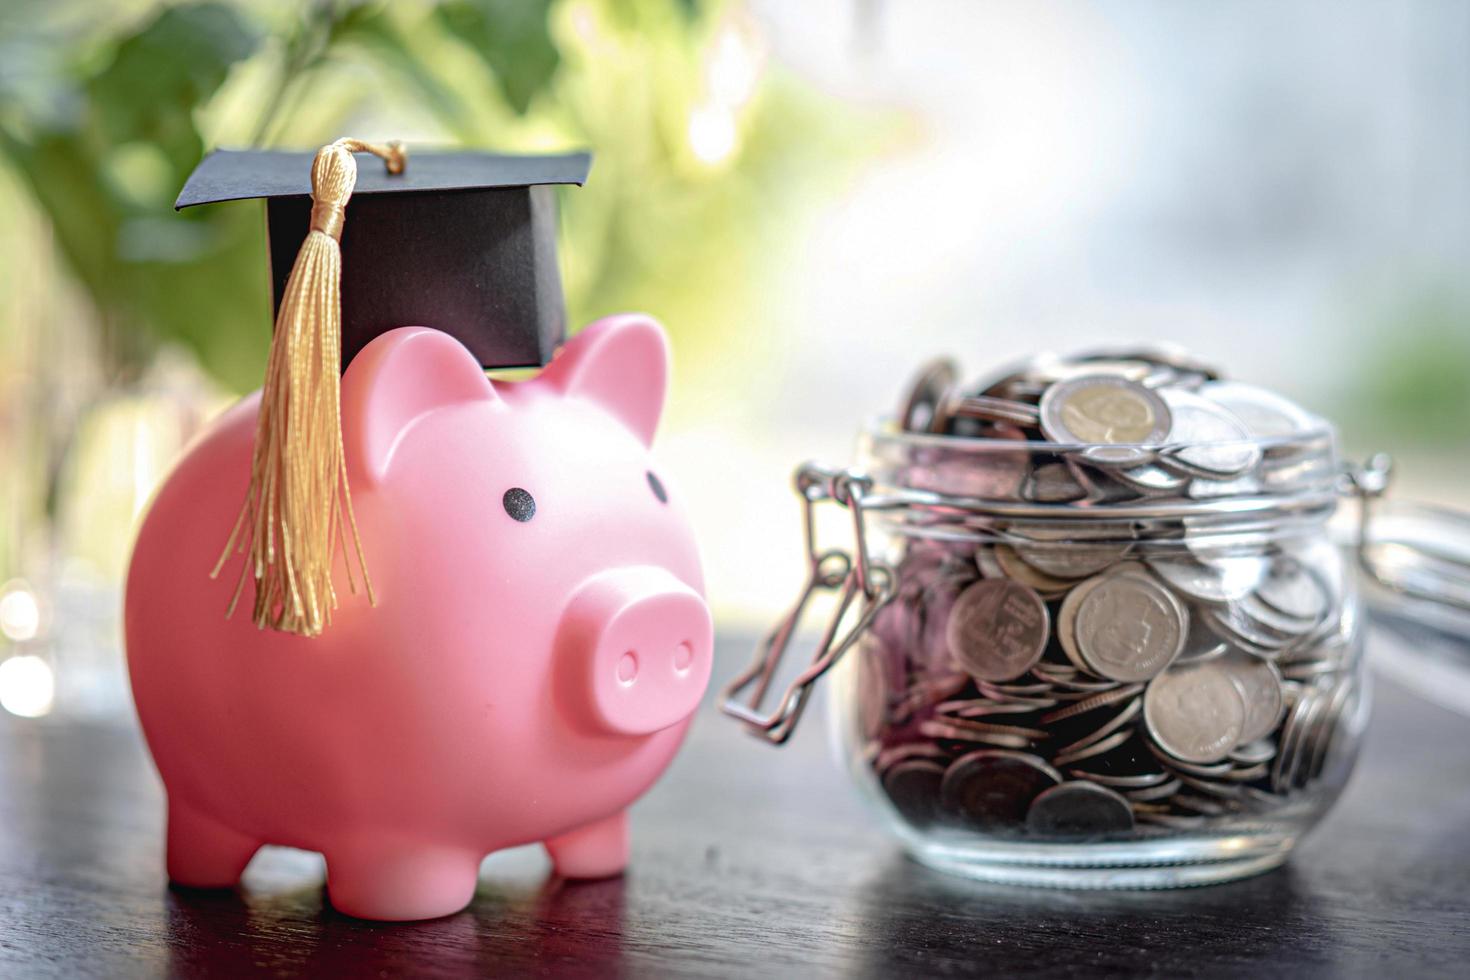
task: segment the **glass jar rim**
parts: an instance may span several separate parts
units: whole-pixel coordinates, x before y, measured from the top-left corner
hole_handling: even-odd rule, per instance
[[[1053,442],[1044,440],[1016,440],[903,431],[894,416],[885,414],[870,418],[863,428],[863,436],[874,441],[887,441],[903,445],[981,452],[993,450],[998,452],[1043,451],[1061,455],[1075,455],[1098,449],[1099,444]],[[1252,447],[1263,452],[1270,450],[1280,451],[1296,447],[1307,448],[1325,443],[1335,452],[1338,429],[1330,422],[1322,418],[1320,426],[1286,435],[1256,437],[1240,440],[1211,440],[1191,442],[1135,443],[1107,444],[1110,449],[1156,452],[1192,448]]]
[[[1335,513],[1344,489],[1335,428],[1326,422],[1311,431],[1250,441],[1130,446],[1071,445],[1033,440],[982,439],[900,431],[892,417],[882,416],[870,420],[860,433],[860,469],[871,484],[867,508],[887,512],[885,519],[907,521],[926,514],[946,521],[960,520],[1085,523],[1093,527],[1142,521],[1187,522],[1204,534],[1284,533],[1290,528],[1306,529],[1319,526]],[[1024,491],[1027,474],[1047,463],[1073,462],[1104,473],[1133,466],[1149,467],[1164,452],[1249,445],[1257,457],[1248,471],[1229,477],[1183,477],[1213,483],[1212,491],[1193,496],[1186,492],[1133,493],[1110,499],[1036,500]],[[1107,465],[1086,455],[1099,450],[1136,450],[1144,457],[1137,463]],[[993,461],[1000,465],[989,471],[983,464]],[[987,472],[1000,474],[997,479],[986,479]]]

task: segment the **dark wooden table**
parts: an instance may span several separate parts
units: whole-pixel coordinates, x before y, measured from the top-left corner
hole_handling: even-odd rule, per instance
[[[779,751],[760,745],[706,708],[675,766],[634,812],[634,867],[623,880],[567,885],[548,881],[546,860],[528,848],[489,859],[472,908],[448,919],[409,925],[371,924],[343,917],[324,902],[322,864],[317,856],[271,848],[255,858],[240,892],[192,893],[167,889],[162,874],[162,793],[144,748],[132,727],[0,721],[0,977],[234,976],[244,974],[369,977],[486,975],[591,976],[1089,976],[1101,974],[1297,976],[1321,974],[1405,978],[1470,974],[1470,723],[1382,682],[1359,773],[1338,807],[1283,869],[1235,884],[1175,892],[1059,892],[980,885],[929,871],[905,859],[867,816],[829,755],[823,719],[810,717],[796,742]],[[716,674],[727,677],[744,651],[722,649]]]

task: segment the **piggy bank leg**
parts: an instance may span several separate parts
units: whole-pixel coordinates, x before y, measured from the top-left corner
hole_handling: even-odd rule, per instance
[[[328,893],[333,906],[343,913],[360,918],[384,921],[407,921],[442,917],[462,910],[473,900],[482,856],[465,850],[416,841],[368,838],[342,841],[339,846],[326,851]]]
[[[626,811],[624,811],[546,841],[545,846],[552,860],[555,874],[565,878],[586,879],[611,877],[623,872],[628,862],[629,852],[629,836]]]
[[[168,804],[167,827],[167,872],[170,880],[179,885],[197,888],[227,888],[236,885],[247,864],[262,844],[173,798]]]

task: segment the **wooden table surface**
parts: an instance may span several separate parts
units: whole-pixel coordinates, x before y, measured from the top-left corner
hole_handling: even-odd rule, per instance
[[[927,870],[904,858],[864,811],[829,755],[824,719],[811,717],[794,743],[777,751],[758,743],[706,707],[679,759],[657,788],[634,809],[634,864],[624,879],[569,885],[547,880],[546,860],[533,848],[507,852],[487,860],[474,904],[462,914],[421,924],[383,925],[347,919],[325,904],[318,856],[271,848],[256,857],[239,892],[195,893],[167,889],[162,872],[162,793],[143,746],[130,725],[0,721],[0,977],[238,976],[249,975],[382,977],[487,975],[586,976],[1092,976],[1096,974],[1413,977],[1470,973],[1470,722],[1380,682],[1364,757],[1345,798],[1282,870],[1230,885],[1173,892],[1060,892],[980,885]],[[716,662],[717,679],[731,673],[744,651],[727,645]]]

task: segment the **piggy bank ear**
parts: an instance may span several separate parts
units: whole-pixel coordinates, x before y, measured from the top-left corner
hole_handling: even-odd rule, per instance
[[[382,482],[401,437],[416,420],[440,407],[466,402],[499,400],[476,358],[458,341],[441,331],[420,327],[404,327],[388,331],[373,340],[354,357],[342,381],[341,395],[343,439],[351,485],[376,485]]]
[[[645,314],[619,314],[593,322],[571,339],[542,374],[540,379],[568,395],[590,399],[622,422],[646,445],[651,445],[664,404],[669,370],[669,346],[661,325]]]

